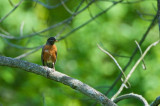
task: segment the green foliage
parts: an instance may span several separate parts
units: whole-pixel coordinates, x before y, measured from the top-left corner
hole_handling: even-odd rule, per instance
[[[153,6],[154,4],[156,7],[156,1],[146,1],[130,4],[118,4],[101,16],[64,39],[57,43],[56,43],[58,50],[58,59],[56,65],[56,70],[57,70],[90,85],[103,93],[105,93],[109,87],[117,77],[119,75],[120,71],[109,56],[99,50],[96,43],[102,44],[104,48],[112,52],[120,55],[131,56],[136,46],[134,40],[140,41],[140,40],[150,24],[150,21],[145,21],[140,17],[136,11],[140,11],[141,13],[154,14],[156,13]],[[31,73],[25,72],[19,69],[0,66],[0,104],[7,106],[36,106],[34,105],[43,106],[85,106],[92,105],[95,101],[70,88],[64,85]],[[63,6],[60,6],[54,9],[48,9],[41,5],[30,0],[26,0],[8,17],[0,24],[0,28],[4,29],[12,35],[18,37],[20,36],[20,28],[23,22],[24,22],[23,36],[33,33],[33,31],[39,31],[70,17],[72,15],[67,12]],[[145,62],[148,70],[143,70],[140,64],[133,74],[130,80],[132,87],[129,89],[124,89],[123,93],[128,93],[132,92],[137,93],[145,97],[151,103],[160,93],[159,87],[160,89],[159,80],[160,82],[159,71],[160,55],[159,51],[160,47],[159,44],[157,47],[153,48],[145,58]],[[97,1],[96,4],[93,4],[87,9],[75,17],[63,32],[61,36],[65,35],[68,32],[82,24],[91,18],[90,13],[94,16],[111,5],[111,2]],[[61,26],[33,37],[20,40],[9,40],[9,42],[25,47],[34,47],[45,44],[46,41],[49,36],[54,36],[60,32],[63,26]],[[18,49],[7,44],[4,38],[0,38],[0,55],[3,55],[11,57],[15,57],[20,55],[29,51],[24,49]],[[149,44],[158,39],[158,26],[155,26],[150,32],[142,46],[143,52]],[[0,0],[0,19],[4,16],[13,8],[7,0]],[[38,51],[22,59],[41,65],[41,50]],[[139,102],[135,102],[135,100],[124,100],[118,104],[120,105],[135,106],[142,104]],[[80,2],[69,0],[65,3],[73,12]],[[114,56],[123,68],[126,65],[130,58],[124,58]],[[132,63],[127,69],[126,74],[128,73],[131,68],[140,56],[140,52],[138,52]],[[109,98],[117,91],[121,84],[120,80],[117,85],[109,94]],[[57,0],[40,0],[43,2],[49,1],[51,5],[55,5],[60,2]],[[19,2],[18,0],[10,0],[15,4]],[[86,6],[87,2],[85,1],[81,8]],[[144,18],[151,19],[154,17],[146,16]]]

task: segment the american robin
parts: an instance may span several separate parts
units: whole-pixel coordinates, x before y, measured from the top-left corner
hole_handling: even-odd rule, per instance
[[[57,56],[57,49],[55,44],[53,44],[57,41],[54,37],[50,37],[47,41],[45,45],[43,46],[42,50],[41,59],[43,66],[46,66],[50,68],[56,68],[54,67],[56,62]]]

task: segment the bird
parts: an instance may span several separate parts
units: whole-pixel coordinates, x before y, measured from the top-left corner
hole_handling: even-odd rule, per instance
[[[43,66],[47,66],[47,67],[55,69],[55,65],[57,58],[57,48],[55,44],[55,42],[59,41],[55,39],[57,38],[53,37],[49,37],[51,38],[48,38],[46,44],[43,46],[41,55],[41,59]]]

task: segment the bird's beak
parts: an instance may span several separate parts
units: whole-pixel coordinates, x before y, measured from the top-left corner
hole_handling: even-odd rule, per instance
[[[58,42],[58,40],[54,41],[57,42]]]

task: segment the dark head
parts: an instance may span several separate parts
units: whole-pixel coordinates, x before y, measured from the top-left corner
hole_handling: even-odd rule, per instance
[[[55,37],[52,37],[48,38],[48,39],[46,44],[51,45],[53,45],[57,40],[56,41]]]

